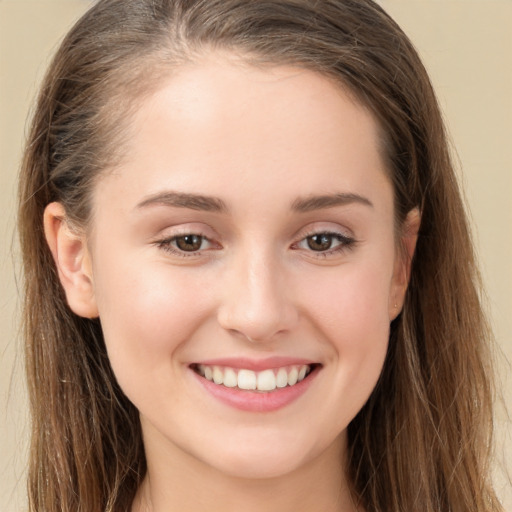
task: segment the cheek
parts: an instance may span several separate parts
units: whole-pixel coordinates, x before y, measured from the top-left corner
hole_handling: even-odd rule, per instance
[[[344,265],[329,272],[314,276],[312,280],[304,282],[304,291],[303,296],[308,304],[308,308],[318,323],[318,327],[328,331],[332,340],[342,340],[343,344],[355,344],[359,346],[363,343],[370,343],[379,333],[386,334],[389,329],[389,297],[391,285],[391,272],[377,264]]]
[[[179,272],[172,272],[171,267],[161,263],[143,264],[143,258],[134,258],[124,261],[114,258],[112,252],[109,256],[98,263],[95,275],[95,290],[100,317],[106,345],[114,372],[120,379],[122,374],[127,373],[131,379],[140,374],[157,374],[165,366],[171,365],[174,360],[170,357],[181,345],[189,339],[206,318],[209,307],[208,297],[198,292],[197,286],[193,286],[187,276]]]
[[[329,349],[330,358],[325,370],[332,371],[333,392],[325,405],[327,410],[339,411],[343,408],[341,421],[343,426],[354,417],[367,400],[379,378],[386,356],[389,338],[389,325],[388,306],[391,275],[378,265],[347,269],[339,268],[331,276],[315,280],[316,285],[308,295],[309,311],[315,323],[316,331],[321,334],[322,341]]]

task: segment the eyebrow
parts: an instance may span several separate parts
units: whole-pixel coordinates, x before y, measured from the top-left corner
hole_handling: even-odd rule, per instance
[[[148,197],[137,205],[137,209],[158,205],[191,209],[195,210],[213,212],[227,212],[227,205],[219,198],[201,195],[186,193],[182,193],[170,191],[160,193],[157,193]]]
[[[182,208],[186,208],[201,211],[224,213],[228,211],[226,203],[220,198],[195,194],[170,191],[157,193],[146,198],[137,205],[138,209],[159,205]],[[373,208],[373,203],[368,199],[355,193],[335,193],[295,199],[291,206],[292,210],[301,213],[347,205],[357,203],[365,205]]]
[[[333,194],[328,194],[296,199],[292,204],[292,210],[303,213],[321,209],[331,208],[341,206],[357,203],[373,208],[373,203],[368,198],[352,193],[337,193]]]

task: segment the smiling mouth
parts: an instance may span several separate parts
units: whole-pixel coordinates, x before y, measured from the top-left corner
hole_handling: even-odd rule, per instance
[[[276,390],[294,386],[308,377],[318,364],[297,365],[293,365],[272,369],[266,369],[262,371],[257,371],[220,366],[214,366],[199,364],[192,364],[191,369],[197,374],[209,381],[219,386],[249,391],[271,392]]]

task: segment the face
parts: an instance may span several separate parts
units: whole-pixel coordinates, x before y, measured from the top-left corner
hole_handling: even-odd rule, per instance
[[[314,72],[293,68],[258,69],[229,58],[213,57],[183,68],[142,104],[130,126],[131,137],[124,164],[98,181],[93,198],[94,216],[80,268],[91,289],[80,297],[100,318],[112,367],[123,390],[140,412],[146,448],[154,453],[180,454],[228,474],[251,477],[267,477],[285,474],[323,457],[343,452],[346,428],[369,397],[379,377],[387,349],[390,322],[398,313],[404,294],[404,263],[400,260],[394,223],[393,192],[380,155],[377,126],[371,114],[338,86]],[[68,300],[73,308],[73,294],[67,286]]]

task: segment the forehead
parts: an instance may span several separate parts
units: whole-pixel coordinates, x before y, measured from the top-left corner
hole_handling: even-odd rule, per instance
[[[109,178],[117,181],[118,191],[123,180],[132,185],[126,188],[126,199],[136,203],[142,191],[149,196],[165,188],[224,197],[232,189],[266,198],[282,198],[284,192],[290,192],[289,202],[296,196],[307,196],[309,190],[319,193],[330,193],[335,181],[339,187],[348,189],[364,185],[369,180],[377,185],[389,185],[380,152],[379,129],[371,113],[340,85],[320,74],[298,67],[256,67],[236,58],[223,55],[210,55],[203,60],[181,66],[150,96],[144,99],[131,121],[123,164]]]

